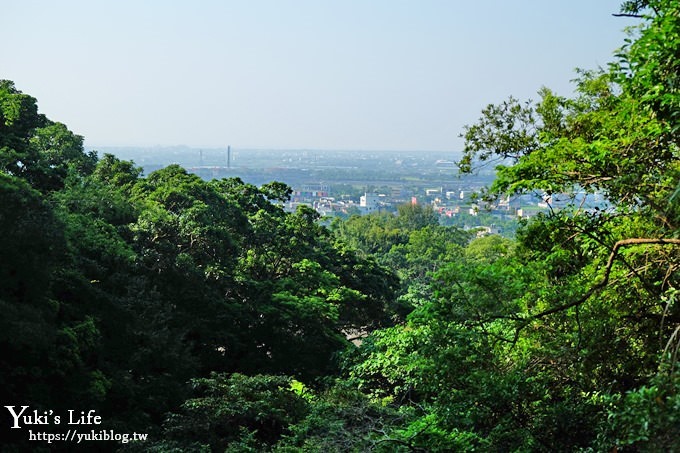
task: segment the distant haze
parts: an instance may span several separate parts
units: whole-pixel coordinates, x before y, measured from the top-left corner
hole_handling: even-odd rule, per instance
[[[4,39],[0,77],[13,80],[19,90],[37,97],[41,111],[86,138],[88,146],[165,146],[266,148],[459,151],[463,125],[473,123],[486,103],[503,101],[509,94],[521,99],[532,98],[543,84],[569,96],[575,67],[591,69],[606,65],[625,37],[621,30],[635,20],[612,17],[621,2],[614,0],[483,0],[472,2],[449,0],[305,0],[93,1],[89,0],[29,1],[3,2],[0,23]]]

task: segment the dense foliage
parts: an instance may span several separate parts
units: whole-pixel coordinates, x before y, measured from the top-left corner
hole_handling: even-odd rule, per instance
[[[392,323],[396,315],[391,306],[398,281],[391,273],[334,241],[329,231],[316,222],[318,215],[308,208],[289,214],[281,207],[291,190],[281,183],[270,183],[258,188],[234,178],[207,182],[174,165],[145,176],[133,163],[82,151],[82,138],[37,113],[36,100],[18,91],[10,81],[0,82],[2,165],[0,175],[0,251],[0,303],[3,307],[1,394],[3,405],[27,405],[40,410],[65,410],[69,408],[97,408],[108,426],[124,431],[160,430],[166,418],[192,396],[191,380],[209,379],[212,373],[292,375],[314,387],[338,370],[336,355],[350,345],[344,331],[367,331]]]
[[[37,100],[0,80],[0,338],[0,400],[3,405],[28,405],[38,410],[97,409],[107,429],[151,434],[145,443],[97,442],[97,449],[136,451],[680,451],[680,232],[680,3],[676,0],[624,1],[621,13],[641,18],[608,70],[580,71],[572,99],[541,88],[538,102],[507,101],[484,109],[478,122],[465,128],[466,150],[459,169],[471,172],[478,164],[497,163],[497,179],[485,195],[489,198],[526,191],[599,194],[607,202],[588,210],[576,202],[523,223],[513,239],[478,235],[442,224],[430,208],[405,204],[397,213],[350,217],[325,228],[309,208],[287,213],[282,207],[292,191],[276,182],[257,187],[235,179],[205,181],[174,165],[144,176],[134,163],[83,151],[83,139],[37,112]],[[24,430],[10,430],[3,434],[4,450],[70,449],[74,446],[30,443]]]

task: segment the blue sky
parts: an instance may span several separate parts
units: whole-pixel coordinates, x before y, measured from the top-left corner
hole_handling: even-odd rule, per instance
[[[624,39],[623,28],[636,22],[631,19],[611,17],[620,4],[615,0],[233,0],[120,0],[0,1],[0,26],[4,42],[0,66],[0,78],[13,79],[18,89],[37,97],[41,111],[84,137],[88,146],[126,146],[183,145],[202,147],[328,149],[457,151],[463,146],[459,136],[464,125],[475,121],[485,104],[502,101],[510,95],[523,99],[534,98],[540,86],[547,86],[562,94],[570,94],[575,67],[590,69],[605,66]]]

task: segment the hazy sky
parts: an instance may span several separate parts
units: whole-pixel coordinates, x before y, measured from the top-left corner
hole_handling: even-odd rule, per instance
[[[624,40],[623,28],[636,22],[610,15],[618,10],[619,0],[160,0],[42,0],[0,0],[2,43],[0,78],[13,80],[19,90],[37,97],[41,112],[84,136],[88,146],[155,145],[187,145],[197,147],[303,148],[324,149],[460,150],[462,126],[474,122],[485,104],[505,100],[509,94],[521,99],[533,98],[543,84],[563,94],[571,93],[574,68],[604,67]]]

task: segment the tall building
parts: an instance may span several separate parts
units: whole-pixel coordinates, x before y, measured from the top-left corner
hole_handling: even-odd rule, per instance
[[[360,197],[360,201],[359,208],[362,213],[369,213],[373,212],[378,211],[380,207],[380,203],[378,194],[373,193],[369,194],[370,193],[366,193]]]

